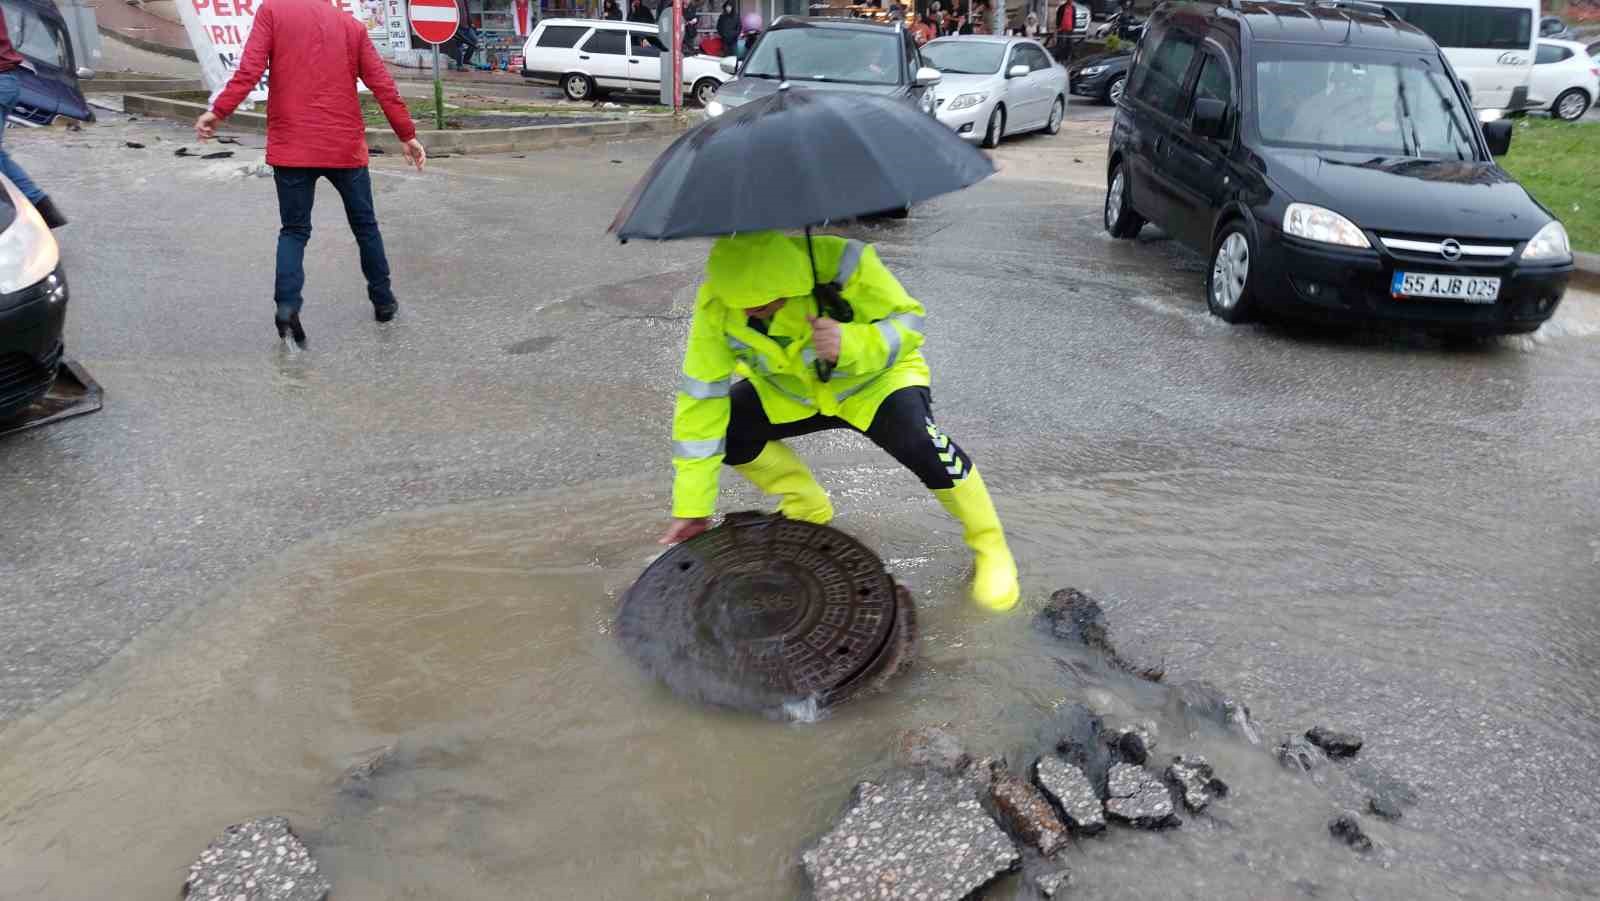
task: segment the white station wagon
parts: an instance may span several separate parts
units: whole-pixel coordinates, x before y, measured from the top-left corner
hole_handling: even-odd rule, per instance
[[[522,74],[525,79],[560,85],[568,98],[575,101],[592,100],[608,92],[633,92],[659,94],[663,61],[670,67],[670,53],[664,48],[653,25],[610,20],[558,19],[543,19],[525,43]],[[715,97],[717,89],[728,77],[717,58],[701,55],[685,55],[683,62],[684,96],[703,106]]]

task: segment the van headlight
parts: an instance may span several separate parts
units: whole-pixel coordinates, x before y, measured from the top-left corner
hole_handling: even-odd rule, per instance
[[[1341,215],[1325,208],[1304,203],[1291,203],[1286,210],[1284,220],[1284,232],[1289,235],[1316,242],[1358,248],[1370,248],[1370,243],[1362,231],[1349,220]]]
[[[966,93],[955,97],[946,108],[947,113],[970,108],[979,105],[986,99],[986,95],[982,93]]]
[[[1563,225],[1558,221],[1551,221],[1540,230],[1525,246],[1520,257],[1522,261],[1547,261],[1552,262],[1565,261],[1571,258],[1571,250],[1568,235]]]
[[[16,210],[16,218],[0,235],[0,294],[12,294],[39,283],[56,270],[59,264],[59,251],[52,234],[35,208],[8,180],[0,178],[5,190]]]
[[[705,112],[708,117],[717,117],[721,115],[725,112],[725,107],[720,101],[712,100],[705,105]]]

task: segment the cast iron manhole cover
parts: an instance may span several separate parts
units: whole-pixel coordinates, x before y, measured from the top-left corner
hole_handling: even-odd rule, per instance
[[[623,597],[617,619],[617,635],[628,653],[676,692],[711,703],[779,715],[793,704],[834,705],[864,688],[881,684],[908,659],[914,632],[914,614],[909,593],[895,584],[876,555],[860,542],[832,528],[760,514],[734,514],[719,527],[671,549],[651,564]]]

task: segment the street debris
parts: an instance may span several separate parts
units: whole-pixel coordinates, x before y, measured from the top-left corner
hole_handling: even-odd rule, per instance
[[[1229,792],[1228,785],[1216,778],[1212,767],[1205,757],[1182,755],[1175,758],[1164,773],[1166,781],[1179,791],[1186,808],[1193,812],[1201,812],[1217,797],[1226,797]]]
[[[145,149],[146,145],[139,142],[129,140],[124,142],[126,148],[133,149]]]
[[[998,820],[1008,833],[1024,844],[1033,847],[1046,857],[1053,856],[1068,843],[1067,829],[1043,794],[1031,784],[1015,774],[1007,773],[996,780],[990,790]]]
[[[1399,803],[1389,798],[1376,797],[1368,799],[1368,811],[1385,820],[1393,822],[1402,818],[1403,810]]]
[[[207,154],[201,156],[201,160],[213,160],[230,158],[234,156],[234,151],[220,151]]]
[[[1171,793],[1163,781],[1140,766],[1128,763],[1121,763],[1112,767],[1108,780],[1108,796],[1105,806],[1108,817],[1144,829],[1162,829],[1180,825],[1181,821],[1176,815]]]
[[[1074,831],[1084,834],[1094,834],[1104,831],[1106,823],[1101,799],[1082,770],[1054,755],[1044,755],[1037,763],[1035,769],[1036,780],[1045,793],[1059,808],[1068,827]]]
[[[1373,843],[1369,836],[1363,830],[1358,816],[1352,813],[1344,813],[1334,819],[1329,825],[1329,831],[1337,839],[1357,851],[1363,853],[1371,851],[1373,847]]]
[[[318,863],[291,829],[288,820],[282,817],[262,817],[229,827],[191,864],[184,888],[184,898],[262,901],[323,901],[332,889],[331,883],[320,873]]]
[[[909,730],[901,735],[897,752],[897,761],[904,767],[926,767],[948,776],[956,776],[968,768],[973,760],[955,736],[942,728],[932,726]]]
[[[1275,749],[1275,754],[1281,765],[1286,768],[1306,774],[1311,774],[1328,759],[1323,751],[1304,737],[1291,735],[1285,737]]]
[[[932,774],[900,774],[883,783],[863,782],[857,786],[850,807],[835,826],[801,857],[817,901],[853,901],[861,899],[965,898],[1020,864],[1021,854],[982,808],[969,783]]]
[[[1348,733],[1336,732],[1318,725],[1304,733],[1307,740],[1322,750],[1331,758],[1344,758],[1354,756],[1361,749],[1363,742],[1361,737]]]

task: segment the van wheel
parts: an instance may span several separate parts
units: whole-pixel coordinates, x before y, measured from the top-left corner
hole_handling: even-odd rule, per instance
[[[563,79],[562,85],[565,96],[572,101],[585,101],[594,99],[596,95],[596,87],[594,81],[589,77],[580,73],[567,74]]]
[[[1136,237],[1145,222],[1130,206],[1128,196],[1128,182],[1125,163],[1119,162],[1110,177],[1104,208],[1104,223],[1107,230],[1114,238],[1129,239]]]
[[[1003,135],[1005,122],[1005,114],[1003,108],[996,106],[989,118],[985,134],[982,143],[983,147],[992,149],[998,146]]]
[[[716,96],[720,84],[715,78],[703,78],[693,86],[692,94],[695,101],[702,108],[706,107]]]
[[[1578,88],[1572,88],[1561,94],[1551,108],[1553,114],[1558,118],[1564,121],[1574,121],[1582,118],[1589,108],[1591,101],[1586,92]]]
[[[1211,313],[1226,322],[1238,324],[1249,321],[1253,316],[1254,305],[1252,276],[1253,249],[1248,233],[1241,223],[1235,222],[1225,228],[1219,238],[1214,251],[1206,286],[1208,307]]]

